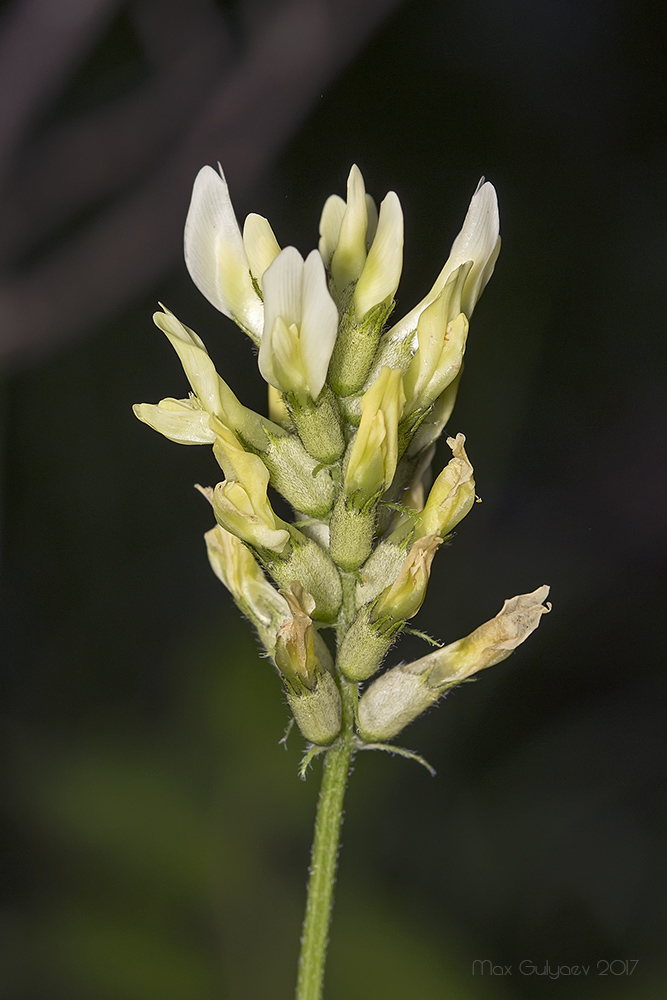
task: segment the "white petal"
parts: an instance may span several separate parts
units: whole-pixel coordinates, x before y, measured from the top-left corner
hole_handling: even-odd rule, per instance
[[[366,243],[367,249],[370,249],[376,233],[378,224],[378,210],[372,195],[366,194],[366,204],[368,221],[367,228]]]
[[[303,301],[300,334],[302,363],[306,373],[310,393],[313,399],[317,399],[325,382],[330,361],[337,337],[339,316],[337,308],[328,290],[325,271],[322,259],[318,250],[313,250],[306,259],[303,272]]]
[[[271,326],[276,317],[280,315],[288,326],[292,324],[300,326],[304,261],[298,250],[291,246],[281,251],[263,276],[265,320],[267,328]]]
[[[286,247],[275,259],[263,275],[263,285],[266,333],[260,345],[258,364],[261,374],[269,383],[280,389],[288,390],[292,387],[284,383],[281,377],[279,360],[275,355],[276,344],[272,343],[275,335],[282,345],[282,327],[276,326],[279,318],[286,328],[295,325],[298,329],[301,319],[302,295],[304,262],[299,252],[293,247]]]
[[[347,189],[347,203],[341,224],[338,243],[331,262],[331,273],[338,289],[340,292],[348,285],[359,278],[366,260],[366,238],[368,221],[365,186],[359,167],[353,165],[348,178]]]
[[[346,205],[345,200],[338,195],[333,194],[326,201],[321,215],[319,231],[320,233],[319,250],[327,268],[330,264],[331,259],[338,243],[341,224]]]
[[[377,233],[370,249],[366,263],[355,289],[354,300],[357,320],[361,322],[371,308],[394,296],[398,286],[402,269],[404,236],[403,215],[399,199],[395,192],[389,192],[381,204]]]
[[[213,444],[216,436],[210,429],[206,411],[191,406],[187,400],[164,399],[158,405],[145,403],[134,405],[133,410],[137,418],[175,443],[190,444]]]
[[[243,240],[251,272],[261,287],[263,274],[280,252],[280,248],[273,231],[267,219],[252,212],[245,220],[243,231]]]
[[[262,304],[252,285],[247,257],[224,175],[219,175],[208,165],[199,171],[194,183],[192,197],[185,225],[184,241],[185,261],[193,281],[205,297],[219,310],[236,321],[258,342],[261,336],[263,321]]]
[[[442,286],[450,273],[462,263],[471,259],[474,263],[466,283],[463,299],[463,310],[469,318],[492,272],[486,267],[494,254],[493,264],[499,252],[499,229],[500,223],[496,190],[490,182],[481,183],[472,199],[461,231],[452,245],[449,259],[438,279]]]
[[[462,298],[462,309],[469,318],[475,305],[491,275],[500,249],[498,204],[495,189],[489,182],[481,182],[472,199],[461,230],[454,242],[447,261],[427,296],[409,313],[389,330],[385,338],[392,341],[402,340],[415,331],[419,317],[424,310],[439,294],[451,273],[462,263],[472,260],[473,265],[466,281]]]

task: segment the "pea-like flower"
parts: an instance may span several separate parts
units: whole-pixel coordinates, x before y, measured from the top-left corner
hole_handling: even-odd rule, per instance
[[[417,347],[404,378],[404,387],[408,403],[408,412],[430,406],[456,377],[461,369],[468,333],[468,320],[461,308],[461,298],[465,280],[471,269],[471,261],[461,265],[451,274],[442,290],[420,315],[417,327]]]
[[[396,620],[413,618],[419,610],[425,598],[430,575],[431,564],[437,550],[442,543],[442,538],[434,534],[416,539],[405,559],[395,582],[383,592],[372,610],[372,617],[376,620],[386,615]]]
[[[218,174],[211,166],[203,166],[195,180],[184,232],[184,248],[186,265],[195,284],[212,305],[235,322],[258,344],[261,338],[264,322],[264,312],[260,293],[264,271],[281,250],[267,220],[255,214],[247,217],[242,235],[233,209],[225,176],[221,167]]]
[[[472,262],[461,289],[461,310],[469,318],[493,272],[500,248],[498,199],[493,185],[482,178],[473,196],[461,230],[453,243],[447,260],[430,291],[418,305],[388,331],[386,338],[389,342],[400,341],[414,334],[420,317],[427,307],[437,299],[452,274],[463,264]]]
[[[362,175],[357,165],[352,165],[347,184],[347,201],[336,195],[330,196],[325,203],[320,222],[320,252],[330,272],[337,297],[342,298],[349,287],[354,285],[354,310],[357,321],[361,323],[373,307],[393,298],[398,286],[402,269],[403,251],[403,215],[399,199],[395,192],[389,192],[381,204],[379,216],[373,199],[366,193]]]
[[[234,535],[218,524],[204,535],[210,565],[216,575],[230,592],[241,611],[255,626],[262,642],[269,653],[274,652],[278,630],[289,616],[289,607],[287,601],[270,583],[248,547]]]
[[[312,251],[305,261],[295,247],[288,247],[279,253],[263,274],[264,314],[265,320],[259,355],[259,369],[266,381],[280,391],[301,394],[317,400],[323,388],[338,329],[338,310],[328,291],[325,271],[321,256],[317,250]]]

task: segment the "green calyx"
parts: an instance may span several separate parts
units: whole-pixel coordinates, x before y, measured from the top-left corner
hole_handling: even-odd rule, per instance
[[[284,400],[298,434],[305,449],[316,461],[325,465],[332,465],[342,456],[345,446],[345,440],[336,398],[329,387],[325,385],[316,401],[309,396],[295,393],[284,393]]]
[[[338,336],[330,364],[328,376],[329,383],[336,394],[340,397],[347,397],[357,392],[363,387],[376,355],[382,329],[393,308],[394,302],[383,303],[372,309],[362,322],[358,322],[352,301],[351,289],[348,297],[349,305],[345,308],[341,308],[341,317]]]

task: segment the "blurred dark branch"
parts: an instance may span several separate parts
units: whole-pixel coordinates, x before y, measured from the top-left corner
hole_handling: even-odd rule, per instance
[[[246,3],[248,31],[243,45],[232,55],[224,14],[208,0],[161,4],[156,0],[135,0],[128,8],[155,73],[136,93],[24,144],[13,156],[23,165],[0,195],[4,218],[0,249],[8,266],[0,292],[0,347],[9,362],[26,361],[104,321],[155,284],[173,267],[180,253],[182,228],[193,177],[203,162],[223,161],[237,200],[243,200],[298,127],[317,96],[400,0],[370,0],[360,5],[350,0],[291,0],[267,6],[261,19]],[[26,267],[17,266],[17,255],[34,252],[35,243],[82,211],[96,209],[87,223]],[[46,105],[35,83],[18,90],[33,94],[32,109]],[[52,72],[47,85],[52,90],[56,74]],[[25,7],[40,6],[27,0]]]
[[[179,32],[164,31],[164,21],[154,3],[140,3],[142,36],[151,41],[151,25],[156,28],[153,44],[156,70],[146,83],[106,107],[53,128],[34,142],[30,155],[0,197],[0,216],[4,220],[0,236],[0,259],[4,264],[29,250],[34,243],[89,206],[106,199],[139,180],[149,171],[156,156],[165,153],[197,113],[207,89],[218,84],[225,67],[231,62],[229,41],[221,18],[213,16],[209,0],[188,0],[188,4],[178,4],[184,19],[171,16],[167,23]]]
[[[118,8],[122,5],[120,0],[48,0],[22,0],[9,7],[0,23],[0,168],[0,179],[4,176],[9,161],[33,120],[49,103],[54,92],[63,84]]]

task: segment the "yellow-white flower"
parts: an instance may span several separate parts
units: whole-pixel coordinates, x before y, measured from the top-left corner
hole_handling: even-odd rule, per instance
[[[286,600],[269,582],[249,549],[234,535],[219,525],[204,535],[210,564],[216,575],[230,592],[241,610],[255,625],[268,652],[274,652],[277,631],[289,616],[289,608]]]
[[[338,310],[327,289],[326,276],[321,256],[317,250],[312,251],[305,261],[295,247],[288,247],[279,253],[263,275],[265,323],[259,354],[259,369],[266,381],[283,392],[303,393],[317,400],[324,384],[338,329]]]
[[[299,682],[312,690],[316,683],[318,676],[322,671],[315,650],[315,633],[311,616],[315,608],[315,601],[298,581],[294,581],[289,590],[282,591],[281,595],[289,607],[289,615],[278,630],[274,657],[279,670],[291,682]]]
[[[133,411],[139,419],[172,441],[184,444],[214,444],[215,436],[209,425],[209,414],[202,407],[196,396],[192,395],[186,399],[164,398],[157,404],[142,403],[133,405]]]
[[[269,478],[269,473],[265,469],[264,483],[260,481],[262,474],[258,466],[256,479],[252,483],[227,480],[218,484],[213,492],[213,506],[216,518],[219,524],[242,540],[256,548],[265,549],[280,555],[284,553],[289,542],[289,532],[281,526],[282,522],[275,515],[266,494]]]
[[[247,543],[282,555],[288,543],[289,535],[282,520],[276,516],[268,499],[269,472],[259,456],[245,451],[234,433],[213,415],[209,420],[216,436],[214,453],[226,476],[226,480],[215,487],[212,502],[217,521],[225,528]]]
[[[361,502],[367,502],[371,497],[387,488],[393,479],[398,459],[398,425],[402,415],[405,401],[400,370],[383,367],[380,375],[361,399],[361,420],[345,471],[344,490],[348,497],[357,494]]]
[[[136,417],[173,441],[186,444],[214,444],[215,435],[210,426],[209,417],[214,416],[227,425],[242,429],[247,439],[261,446],[267,439],[261,425],[261,418],[243,406],[224,380],[219,376],[203,342],[196,333],[180,322],[168,309],[154,314],[155,325],[165,334],[178,355],[194,394],[187,399],[165,398],[157,404],[140,403],[133,407]]]
[[[184,246],[186,265],[195,284],[206,298],[219,310],[240,325],[257,344],[261,339],[263,327],[263,308],[261,298],[253,283],[253,277],[261,288],[263,273],[280,249],[268,221],[257,215],[248,216],[242,236],[232,205],[227,183],[221,168],[219,173],[209,166],[203,166],[195,179],[191,201],[185,225]]]
[[[419,317],[417,329],[417,347],[404,378],[404,388],[406,395],[408,412],[430,405],[456,377],[460,370],[466,345],[468,330],[468,320],[461,308],[461,295],[466,278],[471,268],[471,261],[461,265],[451,274],[440,293],[424,310]]]
[[[461,309],[469,319],[473,310],[493,272],[500,249],[499,220],[497,197],[493,185],[482,178],[473,196],[461,230],[452,245],[449,257],[430,291],[419,304],[389,330],[386,336],[389,341],[403,340],[415,332],[420,315],[439,296],[452,273],[463,264],[472,262],[461,289]]]
[[[356,319],[361,322],[373,307],[393,298],[398,286],[402,269],[403,247],[403,215],[399,199],[395,192],[389,192],[380,207],[379,217],[373,200],[366,192],[362,175],[357,165],[352,165],[347,184],[347,202],[337,195],[331,195],[325,204],[320,221],[320,252],[331,273],[338,298],[355,282],[353,302]]]

